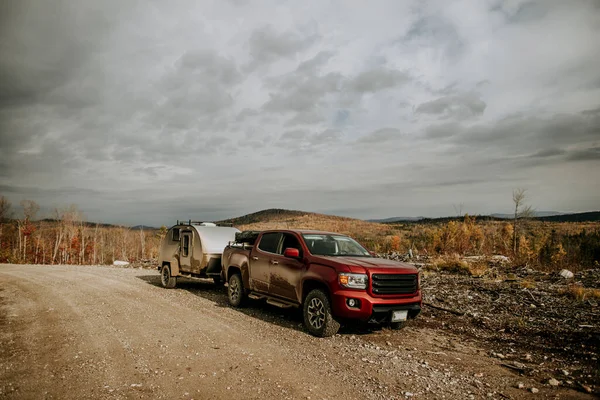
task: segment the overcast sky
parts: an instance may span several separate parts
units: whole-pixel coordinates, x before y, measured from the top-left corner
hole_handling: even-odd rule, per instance
[[[0,192],[16,205],[24,198],[37,201],[46,211],[76,203],[89,220],[130,224],[170,225],[178,218],[215,220],[273,207],[328,213],[363,218],[454,215],[456,204],[470,214],[510,211],[513,188],[527,188],[529,204],[540,210],[583,211],[600,209],[600,4],[597,0],[551,1],[326,1],[243,1],[3,0],[0,5]]]

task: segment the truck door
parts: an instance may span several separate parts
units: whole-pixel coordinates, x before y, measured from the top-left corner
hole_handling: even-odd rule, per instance
[[[256,246],[254,246],[251,252],[249,271],[250,285],[254,290],[262,292],[269,292],[270,267],[273,259],[278,256],[277,252],[283,235],[279,232],[263,233],[260,240]]]
[[[193,237],[191,231],[185,231],[181,233],[180,252],[180,270],[187,272],[191,272],[191,260],[193,249]]]
[[[271,259],[270,268],[270,285],[269,289],[270,293],[294,301],[299,301],[296,289],[299,286],[304,266],[303,259],[303,255],[304,251],[298,238],[293,233],[284,233],[283,241],[278,250],[278,254]],[[298,249],[300,254],[300,258],[288,258],[283,255],[286,248],[291,248]]]

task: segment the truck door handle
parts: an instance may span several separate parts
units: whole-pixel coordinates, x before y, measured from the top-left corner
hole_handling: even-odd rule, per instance
[[[256,260],[260,259],[258,257],[254,256],[251,258],[256,261]]]
[[[280,264],[277,262],[279,261],[274,260],[271,260],[271,264],[276,265]]]

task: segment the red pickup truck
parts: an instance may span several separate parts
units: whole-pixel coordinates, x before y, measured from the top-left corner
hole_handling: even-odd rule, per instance
[[[350,237],[336,233],[302,230],[270,230],[256,233],[254,237],[246,235],[247,239],[237,239],[244,236],[244,232],[225,248],[222,257],[222,277],[228,284],[229,303],[235,307],[242,306],[246,298],[265,299],[269,303],[283,308],[302,307],[305,327],[313,335],[323,337],[334,335],[338,331],[341,322],[358,321],[391,324],[392,328],[399,329],[407,319],[414,318],[420,313],[422,302],[418,270],[413,265],[373,257],[371,253]]]

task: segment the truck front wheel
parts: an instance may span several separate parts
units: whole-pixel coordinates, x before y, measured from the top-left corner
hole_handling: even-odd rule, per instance
[[[308,294],[304,300],[303,309],[304,324],[306,328],[312,335],[320,337],[327,337],[332,336],[338,332],[340,325],[333,317],[329,299],[326,293],[320,289],[315,289],[308,293]]]
[[[239,273],[235,273],[230,276],[228,283],[228,299],[230,304],[234,307],[239,307],[243,305],[246,295],[243,284],[241,276]]]
[[[164,264],[161,269],[161,283],[163,287],[168,288],[173,288],[176,286],[176,282],[177,278],[172,276],[170,270],[170,266],[166,264]]]

